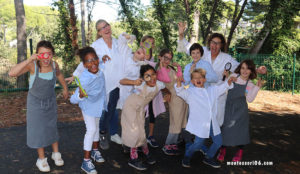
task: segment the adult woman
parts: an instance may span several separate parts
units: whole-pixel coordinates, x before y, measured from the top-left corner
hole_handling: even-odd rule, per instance
[[[224,48],[226,44],[226,43],[225,39],[223,35],[218,33],[212,33],[209,38],[208,41],[207,46],[209,47],[203,47],[204,51],[204,53],[202,59],[208,61],[212,66],[218,77],[218,82],[216,83],[212,83],[212,85],[219,85],[223,82],[222,80],[224,72],[224,67],[227,62],[231,62],[232,66],[230,70],[232,73],[236,69],[239,64],[239,62],[238,62],[228,54],[224,52]],[[189,47],[192,45],[185,39],[184,38],[184,32],[186,27],[185,23],[180,22],[178,25],[179,29],[179,38],[177,51],[181,52],[185,52],[189,55]],[[222,126],[224,118],[225,107],[226,99],[227,94],[225,93],[219,97],[218,102],[217,111],[218,109],[217,118],[220,126]],[[266,73],[266,69],[264,66],[260,66],[262,67],[258,68],[257,72],[261,74],[265,74]]]
[[[123,70],[124,72],[125,59],[130,55],[132,51],[127,44],[129,40],[134,40],[134,36],[131,36],[125,33],[121,34],[118,39],[113,38],[110,24],[106,20],[101,19],[96,22],[97,40],[91,45],[95,50],[99,58],[102,58],[101,66],[105,77],[106,89],[106,94],[108,98],[108,105],[107,110],[102,116],[100,120],[100,147],[103,149],[109,149],[109,143],[107,139],[108,135],[106,134],[109,132],[111,136],[110,137],[111,140],[119,144],[122,144],[121,137],[117,134],[119,127],[119,119],[114,117],[118,117],[118,114],[115,114],[117,102],[119,98],[119,82],[122,78]],[[83,65],[84,64],[80,63],[73,74],[73,76],[79,76],[84,69]]]

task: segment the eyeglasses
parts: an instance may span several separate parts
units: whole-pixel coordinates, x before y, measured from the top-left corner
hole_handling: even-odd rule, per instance
[[[110,24],[106,23],[104,26],[97,30],[98,32],[104,30],[110,26]]]
[[[91,63],[99,60],[99,58],[97,57],[95,57],[91,59],[85,61],[85,63]]]
[[[172,60],[173,59],[166,56],[163,56],[164,61],[170,61],[171,63]]]
[[[212,40],[211,41],[210,43],[214,45],[221,45],[223,43],[219,42],[216,42]]]
[[[53,56],[52,53],[53,52],[43,52],[45,53],[41,53],[36,56],[40,59],[47,59]]]

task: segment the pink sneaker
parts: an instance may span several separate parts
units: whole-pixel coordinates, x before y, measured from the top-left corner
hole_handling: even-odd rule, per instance
[[[221,162],[223,162],[226,154],[226,148],[225,147],[221,147],[219,151],[219,153],[217,157],[217,160]]]
[[[234,162],[238,162],[242,160],[242,158],[243,150],[241,149],[239,149],[235,155],[232,160]]]

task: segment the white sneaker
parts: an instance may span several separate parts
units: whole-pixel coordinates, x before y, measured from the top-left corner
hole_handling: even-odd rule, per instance
[[[47,161],[47,158],[41,159],[38,158],[37,163],[36,161],[36,165],[41,172],[50,172],[50,168]]]
[[[116,143],[121,145],[122,144],[122,140],[120,136],[117,134],[115,134],[111,136],[111,141],[115,142]]]
[[[56,166],[63,166],[64,164],[64,162],[62,158],[61,157],[61,153],[59,152],[52,152],[52,156],[51,157],[54,161]]]

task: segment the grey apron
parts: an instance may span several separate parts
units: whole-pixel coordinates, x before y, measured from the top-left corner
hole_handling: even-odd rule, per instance
[[[248,106],[245,93],[247,84],[248,84],[248,80],[245,85],[239,85],[241,84],[234,83],[234,88],[230,89],[228,92],[225,109],[224,122],[222,128],[221,126],[221,130],[223,141],[223,145],[226,146],[235,146],[249,144],[250,140],[249,131],[249,123]]]
[[[39,68],[37,65],[35,69],[36,74],[34,82],[32,86],[29,90],[27,98],[27,145],[32,148],[38,148],[45,147],[54,143],[58,141],[59,137],[57,127],[57,108],[56,97],[54,88],[56,81],[56,76],[55,65],[52,66],[53,72],[53,77],[51,80],[47,80],[39,78]]]

